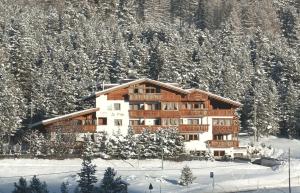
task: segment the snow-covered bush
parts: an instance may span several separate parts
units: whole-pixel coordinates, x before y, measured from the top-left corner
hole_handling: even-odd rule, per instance
[[[258,145],[251,144],[247,146],[247,153],[250,158],[264,157],[268,157],[272,156],[272,155],[274,152],[274,150],[271,145],[267,146],[263,143]]]

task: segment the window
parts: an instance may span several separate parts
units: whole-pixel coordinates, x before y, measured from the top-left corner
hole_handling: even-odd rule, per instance
[[[132,103],[129,105],[129,109],[132,110],[144,110],[144,104],[142,103]]]
[[[144,125],[145,124],[144,120],[140,119],[138,120],[130,120],[129,123],[130,126],[139,125]]]
[[[107,118],[105,117],[99,117],[98,120],[98,125],[107,125]]]
[[[229,139],[229,135],[214,135],[213,138],[215,140],[228,140]]]
[[[196,102],[198,103],[194,103],[194,109],[203,109],[204,108],[204,104],[201,102]]]
[[[114,110],[121,110],[121,104],[119,103],[114,103]]]
[[[166,119],[162,119],[163,123],[163,125],[178,125],[179,123],[179,119],[175,118],[164,118]]]
[[[162,109],[165,110],[178,110],[178,103],[169,102],[167,103],[163,103],[162,105]]]
[[[145,93],[160,93],[160,88],[152,85],[150,84],[146,84],[145,87]]]
[[[191,125],[199,125],[199,119],[188,119],[188,124]]]
[[[160,110],[160,103],[147,103],[147,110]]]
[[[189,141],[194,140],[198,140],[198,134],[189,134],[188,137]]]
[[[146,88],[146,93],[156,93],[156,89],[154,88]]]
[[[183,103],[182,105],[182,109],[192,109],[192,104],[190,103]]]
[[[220,126],[228,126],[232,125],[232,119],[218,118],[214,118],[213,121],[213,125]]]
[[[82,125],[95,125],[95,120],[89,119],[85,120],[82,120]]]
[[[122,119],[115,119],[114,122],[115,126],[122,126]]]
[[[180,124],[183,124],[183,119],[180,119]]]
[[[161,120],[159,119],[155,119],[153,123],[155,124],[153,125],[161,125]]]
[[[214,151],[214,156],[219,157],[225,156],[225,151]]]

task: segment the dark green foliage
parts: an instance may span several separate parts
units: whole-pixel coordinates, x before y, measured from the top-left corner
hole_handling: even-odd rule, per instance
[[[68,185],[69,184],[64,182],[61,184],[61,188],[59,189],[61,189],[61,193],[69,193]]]
[[[18,183],[14,183],[14,187],[15,187],[12,193],[31,193],[30,189],[27,185],[26,179],[22,177],[20,178]]]
[[[30,182],[30,189],[31,193],[49,193],[49,190],[48,192],[46,182],[43,182],[43,183],[34,175]]]
[[[83,158],[81,172],[79,173],[78,174],[80,178],[78,181],[78,185],[80,189],[80,193],[90,193],[93,191],[94,187],[94,185],[97,181],[97,179],[95,175],[96,169],[96,165],[92,164],[92,160],[93,156],[92,150],[93,146],[91,141],[86,141],[85,145],[85,149],[83,154]]]
[[[127,191],[127,184],[122,181],[121,178],[122,177],[116,177],[117,172],[113,169],[114,168],[109,167],[105,170],[104,176],[101,182],[100,191],[102,193],[126,193]]]

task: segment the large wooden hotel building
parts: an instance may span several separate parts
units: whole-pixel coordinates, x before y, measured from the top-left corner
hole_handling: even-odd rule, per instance
[[[218,156],[229,155],[233,157],[239,153],[239,143],[238,139],[239,125],[238,119],[235,111],[241,104],[235,101],[198,89],[183,89],[174,84],[147,79],[141,79],[137,80],[132,80],[119,84],[104,85],[101,91],[95,93],[86,99],[94,101],[94,108],[89,109],[46,120],[33,124],[32,127],[37,127],[42,128],[51,133],[55,137],[55,132],[58,127],[62,127],[66,130],[76,127],[79,132],[84,133],[96,133],[104,130],[109,135],[118,132],[126,136],[129,127],[131,126],[136,134],[141,133],[143,129],[148,128],[151,132],[161,128],[172,128],[176,127],[180,133],[184,138],[186,151],[210,151],[213,155]]]

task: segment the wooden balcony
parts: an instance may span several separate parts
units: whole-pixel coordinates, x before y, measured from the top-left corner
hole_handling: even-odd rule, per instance
[[[239,129],[240,128],[236,125],[228,126],[218,126],[214,125],[212,130],[213,134],[225,134],[238,133]]]
[[[179,132],[182,133],[193,133],[204,132],[208,132],[208,125],[179,125]]]
[[[162,97],[161,93],[154,93],[144,94],[140,94],[136,93],[138,94],[129,94],[129,100],[132,101],[159,101],[163,98]]]
[[[165,118],[179,118],[180,116],[180,115],[179,111],[172,111],[154,110],[129,110],[129,117],[132,118],[158,118],[156,117]]]
[[[59,130],[64,133],[65,131],[65,133],[72,132],[84,132],[95,133],[96,131],[96,125],[50,125],[52,126],[47,126],[45,129],[53,132],[57,132]]]
[[[173,127],[171,126],[155,125],[134,125],[130,126],[132,127],[135,134],[141,134],[144,129],[148,129],[150,132],[154,132],[161,128],[175,128],[178,126]]]
[[[207,116],[207,111],[208,113],[207,109],[197,109],[199,110],[193,109],[181,109],[180,112],[180,116],[183,117],[196,117],[203,116]]]
[[[214,148],[226,148],[235,147],[239,147],[239,141],[235,140],[210,140],[209,143],[209,147]]]
[[[235,111],[231,109],[216,109],[212,110],[209,110],[208,112],[208,116],[233,116],[235,115]]]

